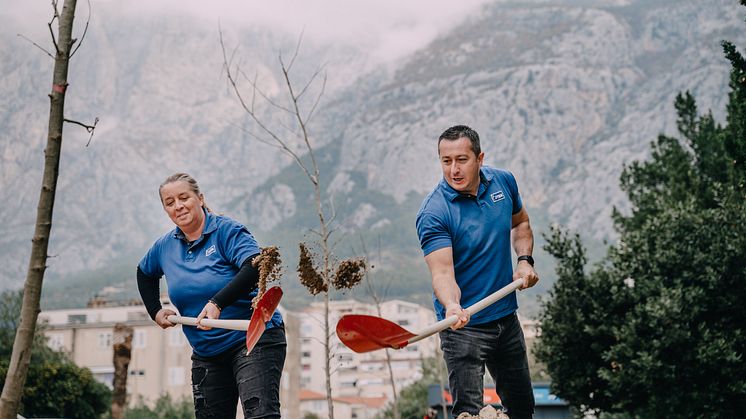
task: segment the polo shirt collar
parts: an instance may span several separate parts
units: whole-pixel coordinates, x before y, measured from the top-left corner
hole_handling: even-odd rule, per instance
[[[445,179],[446,178],[442,178],[440,182],[439,187],[442,191],[446,198],[450,201],[454,201],[456,198],[465,196],[451,187]],[[483,167],[480,170],[480,186],[478,192],[478,196],[482,194],[487,189],[486,187],[492,180],[494,176],[493,174],[485,171]]]
[[[202,235],[203,236],[212,232],[217,229],[217,224],[216,217],[213,213],[208,211],[203,207],[203,211],[205,215],[205,224]],[[180,228],[176,227],[173,232],[173,237],[182,240],[187,240],[184,234]],[[199,239],[196,240],[199,241]]]

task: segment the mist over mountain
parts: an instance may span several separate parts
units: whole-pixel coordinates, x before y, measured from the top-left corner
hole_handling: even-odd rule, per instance
[[[609,216],[613,206],[627,208],[617,182],[624,163],[647,157],[649,143],[660,133],[676,134],[673,99],[679,91],[692,90],[703,113],[710,108],[721,121],[727,97],[727,66],[718,43],[725,38],[744,46],[743,15],[732,0],[568,1],[496,1],[462,22],[455,22],[426,47],[386,68],[377,68],[363,49],[304,41],[295,69],[301,81],[326,62],[329,84],[311,131],[322,167],[322,177],[337,212],[341,256],[362,252],[363,243],[377,262],[380,278],[390,278],[390,295],[427,299],[429,282],[414,231],[414,218],[421,200],[440,178],[436,149],[437,135],[450,125],[463,122],[480,131],[486,163],[513,171],[538,236],[552,221],[567,224],[595,243],[615,238]],[[188,16],[115,16],[103,13],[93,16],[87,37],[71,64],[65,117],[86,122],[97,116],[102,119],[88,148],[88,135],[76,126],[66,125],[46,284],[58,293],[71,285],[87,297],[109,284],[134,291],[133,269],[141,253],[171,225],[157,201],[157,185],[172,172],[187,171],[199,179],[209,205],[246,223],[262,244],[280,243],[289,276],[294,274],[296,242],[313,239],[307,230],[316,226],[308,184],[289,158],[247,134],[257,129],[243,114],[224,77],[217,27]],[[0,96],[0,186],[0,216],[1,288],[19,287],[25,278],[41,175],[48,113],[47,84],[51,79],[52,61],[41,52],[15,36],[24,29],[0,15]],[[239,45],[235,58],[275,98],[283,93],[277,61],[278,49],[292,55],[297,38],[231,24],[222,26],[228,47]],[[545,260],[541,272],[547,280],[529,298],[551,285],[551,260]],[[280,128],[283,116],[266,107],[261,113]]]

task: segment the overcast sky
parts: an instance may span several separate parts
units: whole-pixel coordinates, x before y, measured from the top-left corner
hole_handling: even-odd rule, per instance
[[[116,8],[122,13],[172,13],[180,9],[215,22],[235,23],[268,27],[296,35],[303,29],[304,36],[315,41],[354,44],[369,51],[374,60],[388,61],[402,56],[424,46],[438,35],[452,28],[469,15],[479,13],[481,6],[490,0],[278,0],[274,1],[224,0],[203,1],[193,0],[92,0],[94,19],[97,5],[106,6],[107,11]],[[42,33],[47,30],[44,23],[49,20],[50,0],[5,0],[0,12],[35,27],[25,34]],[[76,14],[83,19],[87,13],[87,1],[79,0]]]

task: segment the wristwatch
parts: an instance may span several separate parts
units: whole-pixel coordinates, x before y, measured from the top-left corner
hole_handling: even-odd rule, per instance
[[[530,255],[522,255],[517,258],[517,262],[523,261],[524,260],[528,262],[533,268],[534,264],[534,260],[532,256]]]

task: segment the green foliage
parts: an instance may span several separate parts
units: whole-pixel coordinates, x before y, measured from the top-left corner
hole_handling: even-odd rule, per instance
[[[652,145],[651,159],[625,167],[620,183],[632,203],[631,215],[613,214],[620,241],[591,272],[585,273],[586,257],[579,238],[560,228],[552,228],[545,247],[558,261],[558,280],[541,312],[542,335],[536,351],[537,358],[546,364],[555,394],[583,410],[602,413],[602,417],[736,417],[746,409],[746,378],[743,355],[746,350],[746,312],[743,308],[746,292],[746,62],[731,43],[723,42],[725,54],[732,64],[727,123],[724,127],[715,123],[710,113],[699,116],[694,98],[687,91],[675,100],[680,138],[661,136]]]
[[[173,400],[168,394],[162,396],[157,400],[155,405],[152,409],[146,405],[141,400],[136,407],[130,408],[125,411],[125,419],[189,419],[194,418],[194,414],[193,402],[187,398],[177,401]]]
[[[111,399],[111,392],[106,386],[96,381],[88,369],[77,367],[62,354],[54,351],[47,346],[42,327],[37,326],[29,368],[21,402],[20,414],[29,417],[37,417],[41,416],[54,417],[97,418],[109,410]],[[0,311],[0,388],[4,383],[8,370],[10,357],[22,301],[22,291],[6,291],[0,297],[2,304]]]
[[[401,390],[398,397],[398,410],[401,418],[421,418],[424,414],[428,406],[427,398],[429,385],[439,383],[438,372],[438,363],[443,361],[439,358],[428,358],[422,360],[423,375],[420,379]],[[378,416],[383,419],[389,419],[393,418],[393,407],[389,406]],[[445,371],[445,365],[441,366]]]

